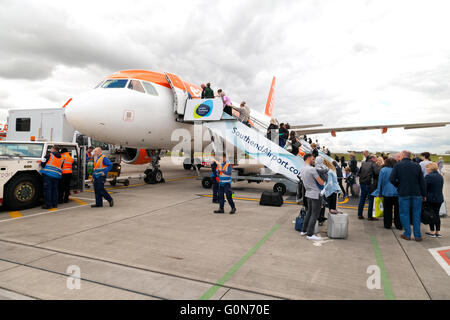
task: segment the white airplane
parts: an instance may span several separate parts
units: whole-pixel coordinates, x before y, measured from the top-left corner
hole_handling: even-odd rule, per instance
[[[162,182],[162,175],[158,163],[161,150],[170,150],[180,142],[171,140],[172,131],[181,128],[188,130],[193,137],[193,123],[183,123],[180,114],[184,114],[184,106],[187,98],[200,98],[202,88],[198,86],[184,81],[174,74],[155,72],[143,70],[127,70],[117,72],[107,77],[93,89],[71,99],[63,106],[67,119],[73,126],[77,130],[100,141],[116,145],[120,145],[123,149],[123,162],[130,164],[141,164],[152,163],[154,170],[146,170],[146,183]],[[406,129],[446,126],[449,122],[394,125],[384,125],[364,127],[326,128],[310,128],[322,126],[320,124],[296,126],[290,127],[300,134],[330,133],[334,136],[340,131],[382,129],[382,133],[386,133],[388,128],[395,128],[402,127]],[[265,132],[273,113],[275,82],[274,76],[263,115],[255,110],[251,110],[251,122],[254,127]],[[204,142],[204,146],[211,142]]]

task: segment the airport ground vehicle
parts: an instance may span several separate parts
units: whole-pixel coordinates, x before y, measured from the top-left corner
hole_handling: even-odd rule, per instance
[[[113,185],[119,182],[128,185],[130,179],[123,179],[119,178],[121,169],[121,155],[118,148],[112,145],[96,140],[77,131],[73,127],[67,120],[63,108],[44,108],[34,109],[29,108],[25,109],[10,109],[8,113],[8,129],[6,135],[6,141],[56,141],[77,143],[79,147],[84,146],[86,149],[88,146],[101,147],[104,153],[114,165],[108,176],[108,181]]]
[[[53,145],[63,148],[67,148],[74,159],[73,168],[73,178],[70,189],[82,191],[84,186],[84,180],[85,156],[84,147],[79,147],[76,143],[58,142],[16,141],[0,141],[0,202],[10,210],[20,210],[36,206],[40,201],[42,197],[42,176],[40,172],[41,167],[40,162]]]

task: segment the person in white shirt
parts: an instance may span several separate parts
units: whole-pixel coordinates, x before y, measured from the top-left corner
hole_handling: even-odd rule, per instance
[[[422,152],[424,153],[421,153],[422,162],[421,160],[420,164],[424,177],[428,174],[426,170],[426,165],[433,162],[430,159],[431,156],[429,152]]]

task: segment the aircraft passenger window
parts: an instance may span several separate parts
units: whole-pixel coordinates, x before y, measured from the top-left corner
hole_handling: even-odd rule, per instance
[[[129,89],[135,90],[140,92],[145,93],[145,91],[140,82],[141,81],[135,80],[131,80],[128,86]]]
[[[28,132],[30,131],[31,119],[29,118],[17,118],[16,121],[16,131],[24,132]]]
[[[101,87],[104,88],[125,88],[126,85],[128,81],[128,79],[109,79],[105,81]]]
[[[142,81],[142,83],[144,86],[146,90],[147,94],[149,94],[157,96],[158,94],[158,93],[155,88],[152,84],[148,82]]]

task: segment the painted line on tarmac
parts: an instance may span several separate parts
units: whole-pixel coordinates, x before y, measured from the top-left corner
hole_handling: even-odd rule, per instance
[[[268,239],[280,226],[280,224],[276,224],[262,239],[257,242],[255,246],[250,249],[238,262],[234,265],[218,280],[216,284],[207,290],[198,300],[209,300],[239,269],[244,265],[246,261],[250,259],[250,258]]]
[[[79,198],[71,197],[69,200],[73,201],[80,205],[87,205],[87,203]]]
[[[380,268],[381,274],[382,285],[384,290],[385,299],[388,300],[395,300],[395,296],[385,267],[384,260],[383,260],[380,248],[379,248],[377,240],[375,236],[371,236],[371,242],[372,242],[375,255],[378,267]]]
[[[19,217],[12,219],[8,219],[0,220],[0,223],[2,223],[10,221],[14,221],[27,218],[33,217],[50,213],[57,212],[65,211],[82,207],[90,205],[88,204],[84,205],[80,205],[66,208],[60,209],[57,208],[49,209],[46,211]]]
[[[241,200],[258,202],[261,200],[257,198],[235,197],[233,193],[233,199],[237,200]],[[339,205],[338,207],[340,208],[349,209],[358,209],[358,206],[343,206]],[[283,204],[290,204],[297,205],[298,203],[294,201],[283,201]],[[199,194],[199,196],[205,197],[212,198],[212,195],[208,194]],[[365,209],[369,208],[368,207],[367,204],[364,208]]]
[[[24,216],[18,211],[8,211],[8,215],[9,214],[11,218],[18,218]]]

